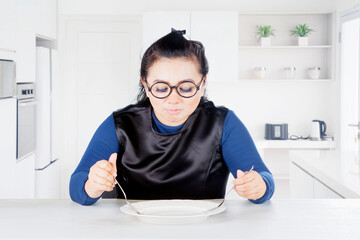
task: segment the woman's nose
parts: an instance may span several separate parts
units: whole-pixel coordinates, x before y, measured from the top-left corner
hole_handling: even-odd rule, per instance
[[[177,103],[181,100],[181,96],[178,93],[176,89],[177,88],[172,88],[169,96],[167,97],[167,101],[170,103]]]

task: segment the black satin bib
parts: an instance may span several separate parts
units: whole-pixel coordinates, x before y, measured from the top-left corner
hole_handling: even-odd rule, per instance
[[[208,101],[201,101],[198,107],[185,123],[181,130],[172,134],[163,134],[155,132],[153,128],[150,103],[130,105],[113,113],[117,137],[120,145],[117,161],[117,179],[130,199],[201,199],[220,198],[224,197],[229,171],[223,159],[221,152],[221,142],[224,120],[228,110],[222,107],[215,107],[213,103]],[[111,192],[105,192],[102,198],[124,198],[118,186]]]

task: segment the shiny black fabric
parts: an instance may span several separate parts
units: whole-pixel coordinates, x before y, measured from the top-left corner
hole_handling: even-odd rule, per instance
[[[117,179],[130,199],[199,199],[222,198],[224,195],[229,172],[221,153],[221,141],[223,124],[228,109],[215,107],[211,101],[201,101],[198,107],[188,119],[180,131],[172,134],[163,134],[155,132],[153,128],[151,112],[151,106],[149,102],[137,105],[131,105],[113,113],[117,137],[120,145],[120,149],[117,160]],[[105,192],[102,198],[124,198],[118,186],[111,192]]]

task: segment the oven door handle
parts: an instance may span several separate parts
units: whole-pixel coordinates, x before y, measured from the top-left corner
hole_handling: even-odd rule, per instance
[[[36,104],[36,101],[32,100],[28,100],[26,101],[19,101],[18,104],[19,106],[24,107],[31,106]]]

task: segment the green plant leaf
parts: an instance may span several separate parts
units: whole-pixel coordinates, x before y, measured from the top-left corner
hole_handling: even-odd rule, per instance
[[[261,26],[263,25],[258,25],[257,24],[256,29],[257,27],[256,36],[258,36],[258,40],[259,42],[262,37],[267,37],[274,36],[275,29],[272,28],[271,25],[267,25]]]
[[[295,29],[290,30],[290,36],[298,35],[300,37],[307,37],[310,33],[314,31],[315,30],[311,29],[306,25],[308,24],[300,24],[296,26],[295,25]]]

